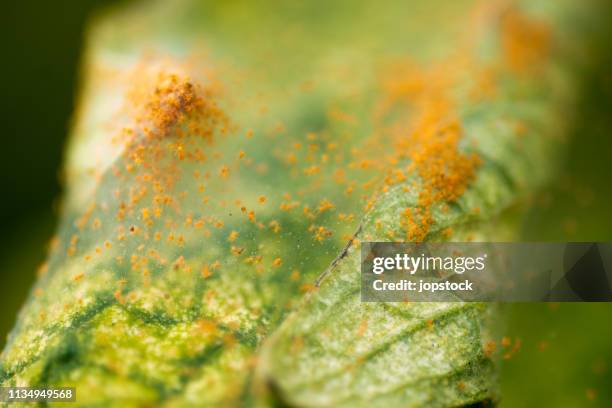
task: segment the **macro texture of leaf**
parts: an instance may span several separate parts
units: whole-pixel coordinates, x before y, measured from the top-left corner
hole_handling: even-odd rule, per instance
[[[88,38],[82,93],[66,157],[62,221],[40,275],[3,352],[0,376],[3,385],[77,387],[77,406],[136,406],[271,405],[279,402],[294,406],[458,406],[498,401],[494,351],[497,321],[494,306],[472,303],[360,303],[359,241],[513,240],[520,203],[552,177],[564,150],[564,127],[574,99],[579,65],[587,56],[577,54],[597,2],[537,1],[508,3],[466,1],[400,2],[308,2],[301,6],[278,2],[156,2],[130,5],[96,21]]]

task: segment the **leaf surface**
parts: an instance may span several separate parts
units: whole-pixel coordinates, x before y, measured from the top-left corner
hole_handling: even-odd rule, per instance
[[[82,99],[66,158],[66,189],[60,226],[38,280],[3,353],[0,377],[4,385],[75,385],[79,405],[178,406],[271,404],[274,399],[297,405],[412,405],[455,406],[497,399],[494,364],[488,345],[494,338],[494,309],[480,304],[363,304],[359,302],[359,240],[512,239],[517,225],[510,209],[551,177],[562,150],[563,116],[576,90],[570,54],[574,32],[567,16],[576,14],[568,2],[552,8],[539,1],[525,9],[478,6],[468,1],[437,8],[427,2],[387,2],[384,13],[374,13],[368,2],[342,2],[291,7],[273,1],[278,13],[270,16],[269,5],[159,2],[147,9],[134,5],[100,21],[90,34]]]

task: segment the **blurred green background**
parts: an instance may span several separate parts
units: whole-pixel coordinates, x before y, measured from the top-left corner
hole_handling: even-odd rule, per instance
[[[110,3],[99,0],[59,1],[26,0],[6,3],[2,15],[3,62],[1,66],[3,86],[0,111],[4,133],[0,176],[2,180],[3,198],[0,202],[3,232],[0,236],[0,302],[3,312],[0,322],[2,345],[35,276],[36,267],[43,261],[46,241],[52,236],[56,221],[55,207],[60,193],[58,173],[77,88],[78,64],[85,23],[95,8]],[[502,362],[502,405],[508,407],[551,406],[555,407],[612,406],[612,304],[521,304],[505,306],[507,317],[503,331],[513,344],[522,344],[512,356]],[[596,68],[583,74],[583,93],[571,131],[573,137],[564,169],[550,187],[533,199],[525,219],[524,239],[561,241],[612,240],[612,181],[612,128],[609,115],[612,110],[612,75],[609,69],[612,64],[612,41],[603,41],[608,45],[604,52],[598,52]]]
[[[52,235],[56,222],[56,209],[60,193],[59,172],[63,149],[77,90],[78,63],[86,20],[96,8],[113,2],[97,0],[63,0],[57,1],[25,0],[3,3],[1,16],[2,62],[0,66],[2,82],[2,96],[0,100],[0,112],[3,131],[0,170],[2,229],[0,237],[0,303],[3,311],[0,321],[1,347],[4,347],[6,335],[14,323],[17,310],[24,301],[34,278],[36,268],[44,259],[46,243]]]
[[[612,303],[576,303],[546,304],[508,305],[505,334],[522,342],[520,350],[501,365],[503,406],[512,407],[548,406],[553,407],[612,407]],[[612,27],[608,24],[605,33],[596,33],[603,47],[594,55],[595,64],[581,75],[582,92],[570,131],[571,140],[564,168],[550,186],[535,197],[524,222],[524,239],[534,241],[612,241],[612,136],[612,122],[609,117],[612,110],[612,75],[609,68],[612,63]]]

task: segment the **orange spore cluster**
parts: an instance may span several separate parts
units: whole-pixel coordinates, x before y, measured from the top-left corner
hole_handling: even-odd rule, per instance
[[[405,209],[402,215],[402,223],[406,228],[406,238],[411,241],[421,241],[426,237],[433,222],[431,211],[432,205],[454,201],[460,197],[475,176],[475,172],[481,162],[478,154],[461,152],[459,147],[462,131],[459,121],[455,118],[448,104],[443,100],[436,100],[425,104],[420,117],[416,121],[414,129],[408,137],[399,139],[397,145],[398,151],[407,152],[411,162],[406,171],[417,173],[421,182],[418,195],[418,207]]]
[[[191,167],[207,163],[213,155],[206,147],[212,145],[215,138],[229,135],[233,130],[232,123],[218,103],[217,90],[211,86],[199,86],[186,76],[162,71],[152,75],[144,75],[127,95],[129,106],[125,111],[130,122],[113,139],[113,143],[122,143],[124,152],[107,176],[114,189],[111,194],[99,193],[74,223],[75,231],[65,245],[67,255],[71,256],[85,250],[84,261],[106,256],[107,251],[115,248],[123,254],[112,257],[119,270],[124,269],[124,259],[129,259],[129,271],[140,273],[144,284],[148,284],[152,269],[170,265],[175,270],[190,272],[195,266],[182,255],[175,257],[175,250],[168,243],[180,249],[186,245],[191,229],[200,230],[203,236],[211,234],[205,226],[220,227],[224,222],[210,215],[183,214],[183,208],[190,207],[191,184],[199,185],[202,194],[211,175],[198,169],[192,173],[184,172],[181,162]],[[131,298],[124,296],[124,285],[114,296],[122,302]],[[79,273],[72,276],[72,281],[80,281],[87,274]],[[238,233],[230,233],[229,241],[237,240]],[[209,272],[216,268],[211,264]],[[203,270],[202,276],[210,274]],[[76,246],[82,242],[82,249]]]
[[[529,16],[515,9],[510,9],[504,14],[501,24],[501,32],[502,42],[506,63],[511,68],[518,71],[529,71],[538,67],[549,56],[551,45],[551,32],[548,25]]]
[[[377,113],[384,118],[385,114],[394,113],[396,118],[391,124],[391,154],[387,156],[385,167],[381,170],[385,175],[381,188],[375,192],[368,202],[368,207],[372,205],[381,192],[386,192],[391,186],[402,185],[405,192],[415,191],[418,195],[416,205],[403,209],[399,220],[405,232],[404,239],[411,241],[421,241],[426,238],[434,222],[432,212],[433,206],[442,206],[459,198],[474,178],[481,159],[475,154],[462,151],[460,144],[463,134],[462,126],[453,105],[452,91],[457,81],[456,72],[466,68],[455,61],[457,69],[449,72],[447,60],[428,69],[419,69],[412,62],[397,64],[387,71],[381,83],[385,93],[385,97],[379,106]],[[395,234],[391,231],[387,231],[387,236],[393,239]]]

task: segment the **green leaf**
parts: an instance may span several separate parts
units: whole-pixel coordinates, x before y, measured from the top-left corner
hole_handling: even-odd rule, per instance
[[[3,385],[75,386],[78,406],[137,406],[268,405],[277,402],[300,405],[413,405],[453,406],[497,400],[494,362],[488,344],[495,339],[495,310],[483,304],[362,304],[359,300],[358,240],[512,239],[517,228],[515,207],[550,177],[561,154],[565,108],[574,96],[573,40],[549,50],[548,34],[564,39],[578,38],[568,17],[577,14],[571,5],[531,5],[535,18],[516,10],[476,8],[477,24],[471,25],[472,2],[406,4],[391,1],[374,14],[370,2],[340,2],[329,5],[315,2],[303,5],[190,2],[132,6],[98,22],[90,35],[82,98],[66,158],[66,191],[58,234],[52,242],[49,257],[2,354],[0,377]]]

